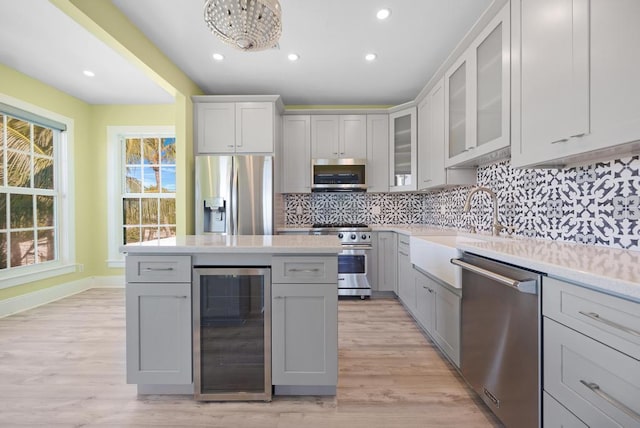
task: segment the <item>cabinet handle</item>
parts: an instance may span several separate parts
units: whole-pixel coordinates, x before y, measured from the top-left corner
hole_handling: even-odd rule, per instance
[[[332,152],[332,154],[336,155],[339,153],[337,152]]]
[[[289,269],[288,272],[292,272],[309,273],[313,273],[318,272],[321,270],[318,268],[307,269],[291,268],[293,269]]]
[[[598,313],[592,312],[587,312],[579,311],[579,315],[580,314],[594,320],[627,333],[635,336],[640,338],[640,332],[607,319],[601,317]]]
[[[557,141],[553,141],[549,144],[555,144],[565,142],[569,141],[568,140],[568,138],[562,138],[564,139],[555,140]]]
[[[571,135],[571,138],[577,138],[582,137],[587,133],[578,133],[580,134]]]
[[[175,298],[183,299],[187,299],[189,297],[185,295],[181,296],[175,296]]]
[[[148,267],[143,269],[145,272],[162,271],[173,271],[174,269],[173,267],[157,268],[152,268]]]
[[[588,382],[584,380],[580,380],[580,382],[597,395],[635,420],[640,422],[640,415],[613,397],[602,390],[599,385],[593,382]]]
[[[426,179],[422,181],[425,183],[427,183],[432,181],[432,179]]]
[[[404,241],[400,240],[400,243],[405,245],[409,245],[409,242]]]
[[[409,254],[407,253],[405,253],[401,251],[399,251],[399,255],[400,254],[404,256],[407,256],[408,258]]]
[[[433,289],[430,288],[426,286],[423,286],[424,289],[428,290],[429,293],[433,293]]]
[[[233,148],[234,146],[232,143],[231,145],[227,145],[228,148]]]
[[[283,296],[275,296],[272,298],[277,299],[282,299],[285,297]]]

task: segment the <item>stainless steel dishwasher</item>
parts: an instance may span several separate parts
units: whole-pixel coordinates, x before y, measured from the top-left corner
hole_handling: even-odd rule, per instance
[[[462,269],[461,344],[461,371],[464,378],[506,427],[539,428],[541,419],[540,320],[540,294],[541,274],[471,254],[465,253],[461,258],[450,261]]]

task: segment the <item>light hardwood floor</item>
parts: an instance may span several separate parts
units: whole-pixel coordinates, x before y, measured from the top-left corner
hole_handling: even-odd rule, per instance
[[[480,404],[458,375],[421,333],[399,303],[392,299],[376,299],[369,301],[339,301],[339,381],[337,397],[275,397],[273,403],[198,403],[189,397],[171,396],[136,397],[136,386],[125,384],[125,334],[124,289],[94,289],[0,320],[0,427],[26,426],[67,427],[132,427],[136,426],[293,428],[338,427],[356,428],[387,427],[490,427],[499,425],[487,409]]]

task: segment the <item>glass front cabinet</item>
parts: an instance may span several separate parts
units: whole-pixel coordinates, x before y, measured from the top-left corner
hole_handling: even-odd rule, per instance
[[[390,145],[389,144],[390,178],[390,191],[415,191],[417,188],[417,135],[416,108],[411,102],[402,106],[400,110],[394,112],[389,115]]]
[[[510,38],[509,3],[504,7],[445,74],[445,113],[446,167],[478,165],[499,158],[508,156],[510,141],[510,111],[509,107],[510,97]]]

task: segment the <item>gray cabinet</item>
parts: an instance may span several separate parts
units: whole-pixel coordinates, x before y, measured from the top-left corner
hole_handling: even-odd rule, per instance
[[[387,114],[372,114],[367,116],[367,166],[366,168],[368,192],[389,192],[389,182],[388,178],[389,164],[388,158],[389,148],[389,118]]]
[[[283,193],[308,193],[311,189],[311,142],[310,119],[310,115],[293,115],[283,117],[283,124],[282,177],[283,181],[282,184]]]
[[[416,287],[416,317],[418,321],[429,335],[433,336],[434,331],[436,310],[435,306],[436,302],[436,284],[432,279],[420,272],[416,271],[415,275]]]
[[[640,13],[640,2],[633,0],[516,0],[512,2],[512,162],[515,167],[544,166],[556,166],[627,154],[640,137],[640,82],[637,78],[637,71],[640,66],[640,52],[637,48],[637,42],[640,38],[640,28],[637,24]]]
[[[543,282],[543,363],[544,371],[543,378],[544,390],[588,426],[601,427],[640,427],[640,361],[638,357],[638,343],[640,319],[640,304],[604,294],[551,278],[545,278]],[[545,418],[550,418],[548,411],[545,407]]]
[[[191,308],[191,265],[189,256],[128,256],[126,262],[127,281],[126,288],[126,345],[127,383],[155,385],[156,384],[179,385],[192,383],[192,357],[191,334],[192,329]],[[157,275],[164,276],[175,283],[158,280]]]
[[[322,257],[314,266],[313,257],[274,257],[272,265],[273,278],[272,291],[272,383],[278,386],[325,386],[336,387],[337,378],[337,257],[330,258]],[[280,274],[293,269],[297,282],[290,279],[293,277]],[[319,275],[323,277],[325,283],[318,283]],[[329,278],[328,272],[336,273]]]
[[[412,314],[415,314],[416,308],[416,290],[414,273],[410,259],[410,250],[409,237],[402,234],[397,234],[397,264],[398,278],[397,282],[398,286],[398,295],[403,304],[407,307]]]
[[[367,124],[366,115],[313,115],[311,118],[311,137],[312,157],[328,159],[349,158],[366,159],[367,153]]]
[[[589,428],[585,424],[547,393],[543,392],[543,407],[544,411],[543,420],[543,426],[546,428]]]
[[[377,282],[374,286],[374,290],[379,291],[392,291],[398,295],[397,282],[397,245],[395,232],[378,232],[377,241]]]
[[[417,132],[416,109],[414,102],[410,102],[397,107],[389,116],[389,181],[390,191],[415,191],[417,188]]]
[[[253,153],[273,153],[278,133],[279,123],[279,112],[283,108],[279,96],[244,97],[240,96],[194,96],[194,128],[195,150],[196,154]]]

